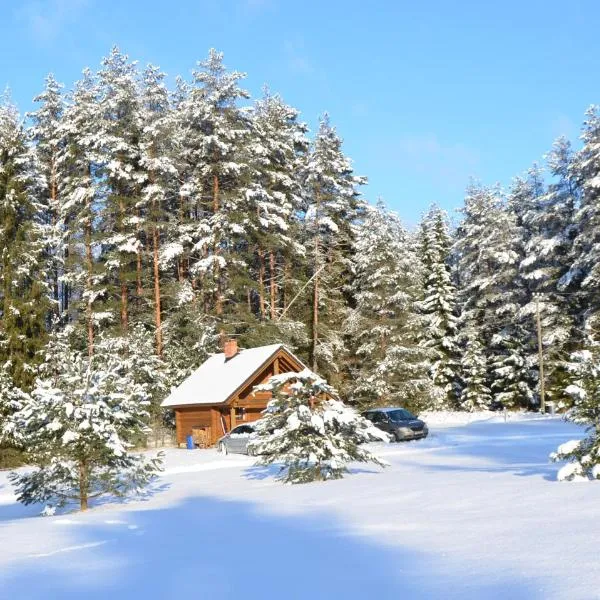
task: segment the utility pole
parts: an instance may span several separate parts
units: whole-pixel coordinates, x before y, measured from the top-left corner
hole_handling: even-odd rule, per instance
[[[544,370],[543,344],[542,339],[542,331],[540,309],[540,299],[543,295],[539,293],[533,293],[536,303],[537,338],[538,350],[539,373],[540,391],[540,412],[545,415],[545,393]]]

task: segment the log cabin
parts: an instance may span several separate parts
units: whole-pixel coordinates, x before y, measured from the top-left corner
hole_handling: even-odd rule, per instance
[[[211,447],[226,433],[238,425],[259,419],[272,395],[268,392],[252,392],[255,386],[265,382],[275,374],[301,371],[307,368],[297,357],[282,344],[278,344],[239,350],[235,340],[227,340],[224,345],[224,352],[212,355],[195,371],[176,388],[170,394],[160,405],[174,410],[175,416],[177,444],[184,444],[188,435],[192,435],[198,447]]]

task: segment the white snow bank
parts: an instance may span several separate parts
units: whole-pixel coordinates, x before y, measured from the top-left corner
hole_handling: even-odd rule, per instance
[[[505,420],[509,421],[543,419],[553,418],[536,413],[521,411],[489,411],[477,411],[473,412],[459,411],[425,411],[419,414],[419,418],[423,420],[429,425],[440,427],[458,426],[481,421],[494,421],[501,422]]]
[[[224,457],[223,460],[204,463],[200,462],[189,465],[181,465],[167,468],[163,471],[164,475],[171,475],[185,473],[191,473],[237,467],[247,467],[252,466],[254,459],[240,454],[239,457],[234,458]]]

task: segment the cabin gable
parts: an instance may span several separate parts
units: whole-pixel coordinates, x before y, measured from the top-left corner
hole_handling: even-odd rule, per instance
[[[259,419],[271,398],[270,392],[262,392],[252,393],[255,386],[265,383],[275,374],[301,371],[306,367],[286,350],[282,347],[253,373],[248,373],[248,379],[224,402],[211,404],[203,403],[174,407],[176,427],[176,435],[178,444],[184,444],[188,435],[193,435],[197,444],[204,447],[213,445],[226,433],[241,423],[249,423]]]

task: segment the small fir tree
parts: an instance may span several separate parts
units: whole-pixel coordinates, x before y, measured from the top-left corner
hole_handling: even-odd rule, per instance
[[[463,368],[463,387],[460,399],[460,404],[463,409],[469,411],[481,410],[488,408],[492,400],[491,393],[487,381],[487,363],[483,348],[477,339],[471,337],[468,341],[462,364]]]
[[[23,456],[18,444],[13,435],[7,433],[3,435],[4,426],[8,419],[23,407],[27,399],[27,394],[23,392],[20,388],[16,387],[10,373],[10,365],[4,365],[0,367],[0,469],[5,468],[12,468],[18,466],[22,463]]]
[[[145,396],[149,402],[146,409],[149,416],[148,422],[151,428],[156,431],[165,424],[165,409],[160,406],[161,402],[167,395],[171,386],[170,372],[167,362],[155,353],[154,337],[149,329],[143,323],[133,323],[129,328],[126,335],[109,338],[105,338],[103,342],[103,349],[120,358],[127,365],[128,375],[136,385],[140,386]],[[144,438],[134,441],[145,442],[145,433]]]
[[[86,510],[91,499],[106,494],[121,496],[147,485],[160,467],[160,456],[150,459],[129,453],[131,440],[145,433],[148,399],[144,388],[131,377],[128,364],[102,343],[98,344],[95,356],[91,360],[83,353],[72,349],[66,333],[54,335],[49,343],[40,378],[18,411],[9,417],[3,428],[5,435],[11,436],[26,449],[29,463],[36,467],[32,471],[11,473],[10,478],[16,489],[18,500],[24,504],[48,503],[46,513],[71,501],[78,502],[81,510]]]
[[[348,471],[347,464],[351,462],[371,462],[384,467],[384,462],[359,444],[373,440],[387,440],[387,434],[376,428],[353,409],[344,405],[340,400],[335,389],[311,371],[305,370],[300,373],[288,373],[272,377],[267,383],[256,387],[255,391],[270,391],[273,396],[267,407],[264,417],[256,423],[256,437],[248,443],[250,452],[259,456],[258,464],[267,465],[275,463],[281,464],[279,479],[287,483],[301,483],[341,478]]]
[[[431,378],[436,390],[436,408],[456,408],[460,390],[458,385],[459,353],[457,342],[457,318],[456,291],[451,272],[450,258],[452,241],[448,229],[447,216],[439,207],[433,206],[422,220],[419,238],[419,251],[423,275],[423,297],[420,308],[423,318],[420,344],[432,352]]]

